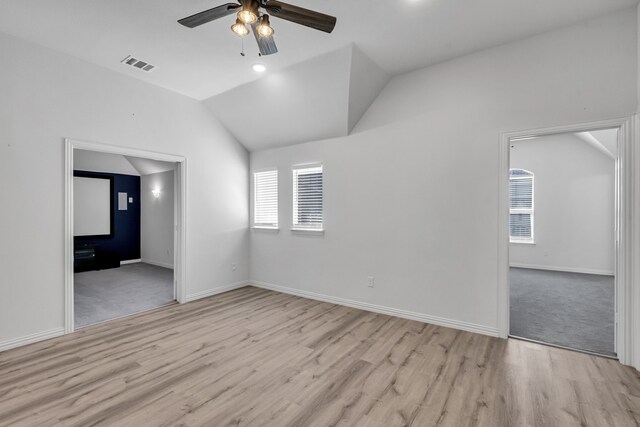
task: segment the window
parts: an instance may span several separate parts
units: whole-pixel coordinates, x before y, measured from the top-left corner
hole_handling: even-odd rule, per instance
[[[254,173],[254,227],[263,228],[278,228],[278,171],[275,169]]]
[[[316,165],[314,166],[308,166],[294,167],[293,172],[293,229],[318,230],[323,230],[323,165]]]
[[[509,181],[509,197],[510,219],[509,223],[510,231],[510,241],[513,243],[533,243],[534,239],[534,173],[521,169],[511,169]]]

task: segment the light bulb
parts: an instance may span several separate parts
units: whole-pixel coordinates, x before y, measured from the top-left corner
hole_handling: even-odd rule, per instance
[[[272,27],[270,25],[269,16],[267,15],[263,15],[261,22],[257,29],[258,34],[263,37],[268,37],[272,35],[273,35],[274,31]]]
[[[237,13],[237,18],[241,21],[246,24],[251,24],[255,22],[258,18],[257,14],[253,11],[248,9],[244,9]]]
[[[245,25],[240,19],[237,19],[235,24],[231,26],[232,31],[237,35],[241,37],[242,37],[246,36],[249,32],[248,28]]]
[[[252,67],[254,71],[255,71],[259,73],[263,73],[262,72],[266,71],[266,69],[265,65],[261,64],[254,64]]]

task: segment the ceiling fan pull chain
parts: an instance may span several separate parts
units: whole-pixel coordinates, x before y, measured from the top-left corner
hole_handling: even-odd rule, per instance
[[[245,56],[244,49],[244,38],[241,38],[241,51],[240,55],[243,57]]]

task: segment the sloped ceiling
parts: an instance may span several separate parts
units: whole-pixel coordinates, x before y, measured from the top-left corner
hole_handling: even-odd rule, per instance
[[[370,106],[390,78],[385,72],[355,46],[351,44],[338,50],[268,75],[261,79],[238,87],[204,101],[207,106],[248,150],[252,151],[347,135]]]
[[[74,152],[74,170],[122,174],[126,175],[141,176],[173,170],[176,164],[173,163],[121,155],[76,149]]]
[[[352,53],[349,85],[348,132],[351,132],[356,125],[388,82],[391,77],[379,67],[366,55],[356,46],[352,44]]]
[[[124,156],[120,155],[75,149],[73,158],[74,162],[74,170],[88,171],[108,173],[113,173],[138,176],[141,175]]]
[[[240,57],[241,40],[230,32],[233,15],[194,29],[185,28],[177,23],[179,19],[224,3],[231,0],[111,0],[107,1],[83,0],[1,0],[0,5],[0,31],[31,41],[188,96],[202,100],[258,78],[250,66],[257,61],[264,62],[270,71],[277,71],[352,43],[356,44],[389,74],[395,75],[588,19],[600,15],[636,5],[638,0],[323,0],[287,0],[298,6],[337,16],[337,26],[332,34],[326,34],[273,17],[275,39],[279,49],[279,54],[258,58],[255,42],[249,36],[245,40],[245,57]],[[158,66],[150,74],[123,65],[119,62],[129,54]]]
[[[138,171],[140,175],[147,175],[164,172],[175,169],[175,163],[173,163],[155,160],[142,158],[127,156],[123,157]]]
[[[601,145],[614,157],[618,156],[617,155],[617,147],[618,129],[604,129],[606,130],[591,131],[590,133],[594,138],[598,140]]]
[[[592,148],[612,159],[615,159],[617,155],[617,143],[618,129],[607,129],[603,130],[586,132],[579,132],[574,135],[586,143]]]

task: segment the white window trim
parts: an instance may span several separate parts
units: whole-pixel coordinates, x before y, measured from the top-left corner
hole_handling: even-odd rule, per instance
[[[259,226],[252,226],[251,229],[253,230],[266,231],[279,232],[279,227],[275,227]]]
[[[292,228],[290,229],[293,233],[308,234],[324,234],[325,230],[324,229],[310,228]]]
[[[513,237],[509,231],[509,242],[512,244],[520,244],[535,245],[535,174],[529,170],[518,168],[512,168],[510,171],[514,169],[524,170],[530,173],[531,177],[523,176],[509,177],[509,181],[514,180],[527,179],[531,178],[532,184],[531,190],[532,194],[531,200],[533,201],[530,209],[516,208],[509,208],[509,216],[512,214],[529,214],[531,218],[531,237],[525,238]]]
[[[290,229],[293,233],[306,234],[324,234],[325,218],[325,190],[324,181],[325,167],[322,162],[310,162],[308,163],[303,163],[294,165],[291,167],[292,175],[291,173],[292,193],[292,225]],[[322,191],[322,222],[321,227],[306,227],[300,224],[295,224],[296,211],[295,198],[295,176],[294,171],[302,169],[310,169],[313,168],[322,168],[322,180],[323,184]]]
[[[279,204],[279,171],[277,167],[271,168],[265,168],[252,171],[253,179],[253,195],[252,218],[252,229],[259,230],[279,231],[279,210],[277,205],[276,209],[276,223],[256,223],[256,209],[257,203],[256,178],[257,174],[268,172],[276,172],[276,203]]]

